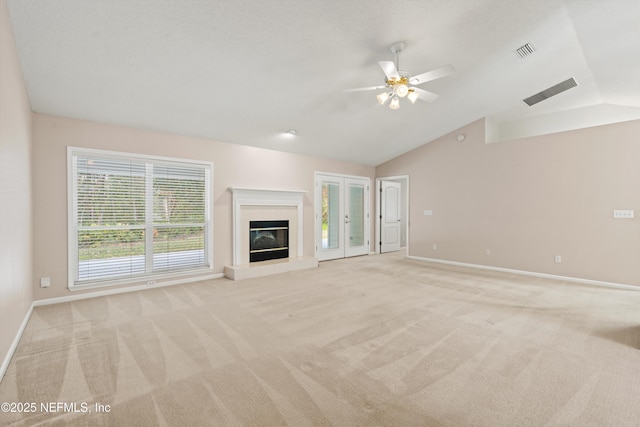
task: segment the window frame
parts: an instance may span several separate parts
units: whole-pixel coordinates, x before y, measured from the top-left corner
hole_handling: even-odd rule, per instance
[[[214,225],[213,211],[214,189],[214,163],[206,161],[150,155],[79,147],[67,146],[67,241],[68,251],[67,286],[70,291],[138,283],[155,284],[157,280],[192,276],[214,272],[214,263],[213,231]],[[77,189],[77,176],[74,172],[74,158],[85,155],[124,161],[144,162],[147,169],[150,163],[161,163],[191,165],[204,168],[205,174],[205,219],[204,223],[205,233],[205,257],[209,266],[200,266],[164,272],[148,272],[127,277],[88,280],[82,283],[76,283],[76,276],[79,266]],[[146,232],[145,247],[149,244],[153,237]],[[153,215],[150,224],[146,222],[141,228],[147,230],[149,226],[153,227]],[[145,209],[149,208],[146,204],[145,198]]]

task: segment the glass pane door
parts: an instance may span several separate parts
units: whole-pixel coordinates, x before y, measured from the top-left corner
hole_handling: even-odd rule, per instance
[[[344,225],[344,200],[343,189],[344,183],[342,178],[331,176],[317,175],[316,180],[316,254],[319,260],[326,260],[344,257],[344,233],[345,229]]]
[[[338,176],[316,174],[316,255],[319,260],[327,260],[369,253],[369,217],[368,213],[369,201],[369,180],[365,178],[354,178]]]
[[[367,215],[368,213],[368,180],[349,178],[345,178],[345,186],[346,190],[345,199],[345,204],[347,211],[345,222],[345,230],[346,238],[345,247],[345,256],[365,255],[369,252],[368,232],[369,228]]]
[[[340,206],[339,201],[340,191],[340,187],[338,183],[330,183],[324,182],[322,186],[322,250],[339,248],[340,231],[339,228],[339,211]]]
[[[350,247],[357,246],[361,246],[364,242],[364,220],[363,216],[364,210],[364,187],[360,185],[355,185],[351,184],[349,187],[349,206],[348,204],[349,213],[347,219],[349,226],[348,235],[349,245]]]

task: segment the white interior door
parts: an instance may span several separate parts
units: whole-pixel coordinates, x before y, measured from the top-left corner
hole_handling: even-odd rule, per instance
[[[381,252],[399,251],[401,247],[401,184],[396,182],[386,181],[381,181],[381,204],[380,208],[381,216]]]
[[[327,260],[359,255],[369,254],[369,232],[370,228],[369,209],[369,179],[316,174],[316,254],[319,260]]]

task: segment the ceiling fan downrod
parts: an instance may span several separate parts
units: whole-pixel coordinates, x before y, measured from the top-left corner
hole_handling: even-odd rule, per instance
[[[396,70],[400,71],[399,62],[399,55],[405,47],[405,43],[403,42],[395,42],[390,48],[391,52],[396,54]]]

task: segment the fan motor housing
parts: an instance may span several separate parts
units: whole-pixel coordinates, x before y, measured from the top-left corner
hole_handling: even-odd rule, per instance
[[[409,83],[409,77],[408,75],[406,76],[401,76],[401,78],[400,79],[390,78],[385,79],[387,86],[391,87],[397,85],[401,84],[408,85]]]

